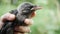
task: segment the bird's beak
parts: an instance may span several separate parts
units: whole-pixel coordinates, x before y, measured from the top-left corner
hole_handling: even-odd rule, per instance
[[[43,8],[39,6],[35,6],[30,10],[38,10]]]

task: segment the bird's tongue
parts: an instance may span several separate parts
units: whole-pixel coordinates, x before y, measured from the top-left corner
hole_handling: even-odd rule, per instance
[[[37,10],[42,9],[42,7],[38,6],[36,6],[31,9],[32,10]]]

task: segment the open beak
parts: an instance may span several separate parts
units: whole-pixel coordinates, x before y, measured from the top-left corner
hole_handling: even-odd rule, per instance
[[[30,10],[38,10],[43,8],[39,6],[35,6]]]

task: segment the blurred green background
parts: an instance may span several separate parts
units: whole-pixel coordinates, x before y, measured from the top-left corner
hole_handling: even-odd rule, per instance
[[[60,4],[60,0],[0,0],[0,16],[1,16],[6,13],[13,9],[16,9],[19,4],[23,2],[30,2],[36,5],[44,7],[40,10],[37,10],[36,12],[36,16],[33,18],[34,22],[34,23],[31,27],[31,33],[28,34],[60,34],[60,10],[59,6]]]

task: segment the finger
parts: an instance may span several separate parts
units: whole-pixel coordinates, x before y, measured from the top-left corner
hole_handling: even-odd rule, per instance
[[[8,14],[6,18],[6,19],[11,21],[15,19],[15,15],[11,14]]]
[[[1,17],[1,21],[3,22],[7,20],[12,21],[15,19],[15,15],[8,13],[7,13],[2,16]]]
[[[14,34],[27,34],[29,33],[24,33],[14,32]]]
[[[26,33],[32,32],[30,30],[30,27],[26,26],[16,26],[14,30],[16,31],[14,32]]]
[[[24,21],[26,25],[30,26],[31,25],[33,24],[33,20],[31,19],[25,19],[25,21]]]

